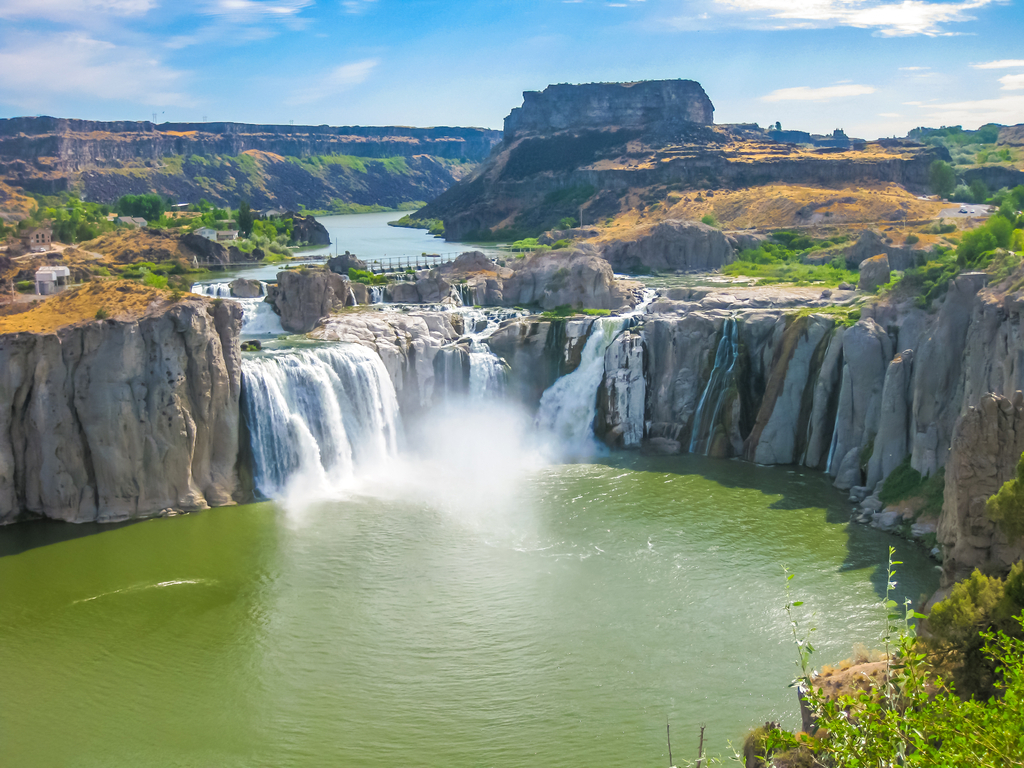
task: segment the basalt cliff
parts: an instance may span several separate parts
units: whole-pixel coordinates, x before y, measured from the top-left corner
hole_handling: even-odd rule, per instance
[[[809,223],[826,210],[834,222],[913,217],[914,196],[905,191],[924,191],[929,164],[936,159],[950,159],[947,150],[905,141],[868,142],[844,138],[828,142],[829,146],[800,146],[772,138],[777,135],[753,125],[713,125],[713,105],[699,84],[690,80],[551,86],[541,92],[526,92],[523,105],[506,117],[503,141],[483,164],[417,214],[418,219],[443,219],[447,239],[535,236],[568,217],[584,224],[600,223],[638,212],[654,220],[681,204],[705,204],[708,190],[722,205],[706,204],[705,211],[739,226],[757,225],[748,214],[732,207],[747,208],[747,200],[730,201],[729,193],[778,184],[804,188],[786,193],[796,203],[787,214],[796,223]],[[883,211],[864,211],[873,201],[860,188],[899,185],[905,190]],[[834,210],[840,201],[850,210]],[[692,211],[682,218],[701,218]]]
[[[431,199],[445,190],[487,156],[501,135],[498,131],[470,128],[350,127],[257,125],[233,123],[199,123],[101,122],[44,117],[0,119],[0,178],[7,186],[47,194],[73,190],[89,201],[112,202],[122,195],[154,192],[190,203],[204,197],[217,204],[235,206],[241,197],[256,207],[330,209],[337,203],[394,207],[405,202]]]
[[[217,304],[194,297],[174,302],[160,300],[139,315],[81,322],[50,332],[19,332],[0,335],[0,524],[31,515],[75,522],[108,522],[230,504],[238,493],[240,358],[238,340],[242,309],[228,302]]]

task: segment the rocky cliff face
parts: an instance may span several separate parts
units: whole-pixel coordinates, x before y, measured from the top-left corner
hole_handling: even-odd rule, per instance
[[[167,509],[188,511],[232,503],[239,488],[238,474],[240,353],[237,349],[242,310],[226,301],[219,306],[189,298],[160,313],[132,321],[98,320],[50,334],[19,333],[0,336],[0,522],[11,522],[28,513],[71,522],[112,521],[156,515]]]
[[[550,85],[542,92],[528,91],[523,94],[523,106],[512,110],[504,123],[504,140],[508,142],[523,134],[552,132],[585,128],[620,127],[667,131],[686,123],[709,125],[713,123],[714,106],[698,82],[687,80],[664,80],[629,83],[596,83],[580,85]]]
[[[121,195],[154,192],[192,203],[204,197],[218,204],[235,206],[242,197],[257,207],[330,208],[333,201],[395,207],[401,202],[431,199],[463,176],[500,141],[501,132],[470,128],[410,128],[388,127],[268,126],[226,123],[176,124],[155,125],[147,122],[97,122],[41,117],[0,120],[0,179],[29,191],[51,194],[79,186],[87,199],[111,203]],[[346,156],[341,162],[320,162],[325,157]]]

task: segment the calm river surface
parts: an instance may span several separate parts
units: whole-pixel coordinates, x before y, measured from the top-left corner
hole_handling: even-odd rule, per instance
[[[267,503],[108,528],[29,524],[0,529],[0,766],[150,766],[373,766],[665,766],[665,720],[671,721],[675,758],[695,756],[698,724],[705,722],[713,755],[769,717],[797,725],[796,695],[786,687],[796,670],[784,605],[782,564],[796,570],[795,592],[813,610],[818,663],[849,657],[853,642],[874,644],[883,624],[878,603],[888,544],[898,543],[901,590],[915,599],[937,586],[934,564],[908,545],[848,522],[848,506],[820,474],[690,457],[645,458],[622,454],[602,463],[533,467],[510,479],[497,459],[489,471],[438,478],[397,469],[393,482],[351,492],[350,498],[293,510]]]

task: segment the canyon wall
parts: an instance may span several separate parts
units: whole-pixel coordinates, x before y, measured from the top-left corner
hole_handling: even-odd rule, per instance
[[[12,522],[27,513],[72,522],[108,522],[157,515],[167,510],[188,511],[233,503],[238,487],[240,355],[238,341],[242,312],[238,305],[189,299],[180,302],[165,311],[133,321],[101,320],[63,329],[57,334],[16,333],[0,336],[0,523]]]

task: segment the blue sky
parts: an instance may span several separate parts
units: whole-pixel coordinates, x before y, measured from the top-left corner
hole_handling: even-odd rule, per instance
[[[716,106],[716,122],[753,122],[823,132],[839,127],[862,138],[903,134],[917,125],[1024,123],[1024,0],[519,0],[47,0],[0,0],[0,116],[43,114],[80,118],[174,121],[228,120],[241,122],[352,125],[470,125],[499,128],[510,109],[521,104],[521,93],[554,83],[686,78],[700,81]]]

